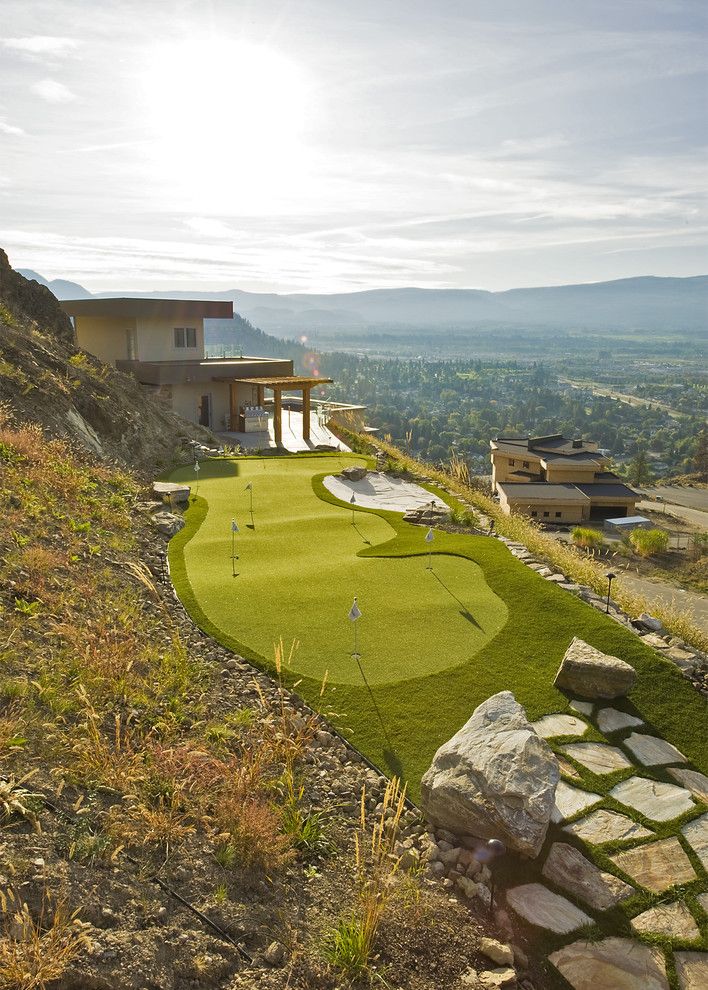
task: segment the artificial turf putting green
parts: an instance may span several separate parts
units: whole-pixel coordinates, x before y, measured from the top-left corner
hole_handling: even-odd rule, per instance
[[[631,699],[617,706],[636,713],[705,771],[705,702],[674,668],[624,629],[515,560],[501,543],[488,537],[435,533],[432,575],[425,573],[424,530],[403,522],[401,515],[357,508],[353,526],[351,511],[326,491],[320,477],[365,459],[355,456],[299,456],[202,461],[196,502],[188,509],[186,526],[170,543],[170,565],[176,589],[195,620],[210,634],[263,667],[272,668],[273,642],[301,639],[294,663],[286,677],[313,706],[339,713],[337,721],[364,755],[388,772],[403,775],[413,796],[436,748],[458,730],[479,703],[500,690],[511,689],[531,718],[568,708],[568,699],[552,685],[562,655],[574,635],[635,665],[640,675]],[[364,685],[351,658],[351,627],[345,616],[356,593],[364,614],[360,628],[363,663],[372,692]],[[233,516],[240,522],[238,578],[231,578],[230,525]],[[179,468],[170,480],[195,482],[192,468]],[[254,487],[254,519],[250,520],[248,482]],[[320,694],[322,674],[329,670],[327,692]]]
[[[420,557],[360,557],[358,551],[391,541],[396,531],[377,514],[356,512],[319,500],[312,490],[313,460],[273,458],[238,462],[239,474],[208,479],[209,510],[197,536],[185,548],[185,561],[193,591],[208,619],[226,634],[249,645],[260,656],[273,658],[273,641],[297,642],[290,670],[318,681],[362,686],[362,675],[353,657],[353,628],[347,617],[356,594],[363,616],[357,626],[358,646],[367,679],[372,686],[405,681],[459,665],[477,653],[507,622],[507,610],[502,600],[490,590],[478,565],[465,558],[435,555],[433,570],[427,570],[425,531],[417,530]],[[238,519],[236,578],[231,571],[231,519]],[[341,470],[338,457],[314,462],[328,474]],[[254,515],[250,516],[247,482],[253,485]]]

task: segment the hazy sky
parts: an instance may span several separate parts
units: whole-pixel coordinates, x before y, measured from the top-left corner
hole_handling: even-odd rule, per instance
[[[0,241],[14,265],[81,282],[91,289],[239,288],[256,290],[329,291],[403,285],[498,288],[626,277],[637,274],[688,275],[708,272],[706,208],[706,3],[669,0],[138,0],[0,0]]]

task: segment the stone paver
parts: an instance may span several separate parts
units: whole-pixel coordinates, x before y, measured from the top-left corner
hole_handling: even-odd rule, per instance
[[[686,762],[685,756],[673,745],[662,739],[644,734],[634,732],[623,742],[640,763],[646,766],[664,765],[669,763]]]
[[[654,893],[660,893],[675,885],[696,880],[696,874],[678,839],[671,837],[623,851],[609,857],[614,863],[640,885]]]
[[[559,766],[561,773],[565,776],[577,779],[580,779],[580,773],[572,766],[570,762],[561,756],[557,756]]]
[[[615,812],[602,809],[598,809],[586,817],[574,823],[564,826],[563,830],[578,837],[584,841],[598,845],[609,841],[649,837],[653,833],[628,817]]]
[[[675,952],[674,957],[679,984],[681,990],[704,990],[708,985],[708,952]]]
[[[668,768],[668,773],[702,802],[708,803],[708,777],[699,772],[685,768]]]
[[[676,939],[690,940],[700,938],[700,932],[690,911],[683,902],[674,902],[667,904],[660,904],[645,911],[631,921],[632,928],[640,934],[657,934]]]
[[[591,918],[565,898],[552,892],[542,884],[530,883],[507,890],[506,900],[516,913],[530,923],[558,934],[566,934],[593,922]]]
[[[625,712],[612,708],[604,708],[598,712],[596,717],[599,730],[603,733],[613,732],[618,730],[643,724],[642,720]]]
[[[635,776],[621,782],[610,790],[609,795],[621,803],[634,809],[653,821],[668,821],[695,807],[689,791],[676,786]]]
[[[549,956],[549,960],[560,972],[575,990],[669,990],[663,954],[658,948],[647,946],[631,939],[612,937],[599,942],[579,941],[563,947]]]
[[[579,713],[585,715],[591,715],[595,704],[592,702],[577,700],[572,700],[570,703],[570,708]]]
[[[569,744],[562,748],[564,753],[574,759],[595,774],[601,775],[632,767],[632,763],[627,758],[620,749],[601,743],[593,742]]]
[[[577,813],[597,803],[602,799],[601,795],[575,788],[561,780],[557,785],[555,797],[555,806],[551,815],[551,819],[554,823],[558,823],[571,817]]]
[[[587,859],[575,847],[565,843],[557,842],[552,845],[542,871],[544,877],[596,910],[605,911],[633,893],[635,889],[612,874],[602,871]]]
[[[556,713],[544,716],[532,725],[537,734],[545,739],[563,736],[575,736],[582,735],[587,731],[588,725],[581,719],[569,714]]]
[[[708,871],[708,812],[702,816],[689,822],[682,827],[681,831],[700,860],[705,870]]]

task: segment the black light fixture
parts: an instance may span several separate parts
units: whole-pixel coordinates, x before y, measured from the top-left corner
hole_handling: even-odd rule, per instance
[[[611,585],[616,576],[613,572],[607,572],[606,577],[608,581],[608,587],[606,605],[606,612],[608,615],[609,611],[610,601]]]
[[[507,853],[507,847],[500,839],[492,838],[487,841],[486,846],[489,862],[491,878],[490,881],[490,914],[494,908],[495,881],[494,873],[491,868],[493,860],[501,857]]]

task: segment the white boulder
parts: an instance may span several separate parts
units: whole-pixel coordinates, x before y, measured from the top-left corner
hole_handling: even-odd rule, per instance
[[[479,706],[465,725],[438,750],[421,783],[421,808],[429,821],[458,835],[471,835],[482,839],[499,838],[511,849],[532,858],[538,855],[543,844],[554,806],[556,786],[559,780],[558,762],[549,745],[537,735],[511,691],[504,691],[493,696]]]

